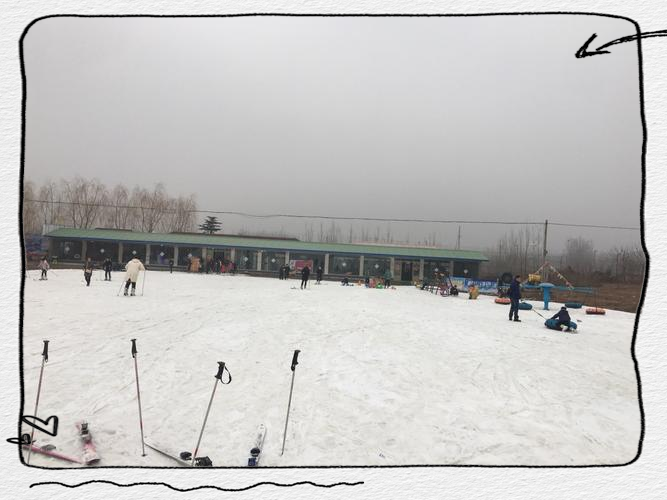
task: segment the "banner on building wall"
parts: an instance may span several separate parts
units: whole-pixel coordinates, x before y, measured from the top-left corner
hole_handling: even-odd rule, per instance
[[[24,242],[26,255],[29,260],[38,260],[45,255],[48,251],[48,241],[40,235],[24,235]]]
[[[313,261],[311,260],[290,260],[290,269],[294,271],[300,271],[307,265],[311,270],[312,272],[313,268]]]
[[[490,293],[494,294],[497,293],[497,281],[478,280],[459,277],[452,277],[451,280],[453,285],[455,285],[459,290],[463,291],[467,291],[470,284],[474,285],[478,288],[481,293]]]

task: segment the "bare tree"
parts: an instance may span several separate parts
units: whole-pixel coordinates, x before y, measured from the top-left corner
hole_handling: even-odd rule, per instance
[[[594,266],[595,252],[593,242],[580,237],[574,238],[568,239],[566,243],[565,257],[566,265],[579,275],[589,275],[592,273]]]
[[[157,228],[164,216],[169,206],[169,200],[162,183],[157,183],[152,192],[138,186],[133,189],[130,199],[130,205],[137,207],[134,211],[134,224],[136,228],[144,232],[154,232]]]
[[[24,181],[23,190],[22,224],[23,234],[40,234],[42,227],[40,220],[39,206],[35,201],[35,185],[30,181]]]
[[[72,227],[86,229],[94,227],[103,206],[101,206],[106,194],[106,188],[97,179],[87,180],[77,175],[72,181],[63,180],[61,182],[64,201],[67,201],[67,216]]]
[[[195,215],[197,208],[196,200],[194,194],[187,197],[170,198],[165,214],[160,224],[161,230],[168,232],[187,232],[194,231],[196,224],[196,219]]]
[[[106,208],[105,213],[105,218],[106,226],[116,229],[130,229],[131,211],[129,207],[129,192],[126,186],[118,183],[107,196],[106,203],[111,206]]]
[[[39,189],[38,198],[42,224],[46,226],[64,224],[64,207],[61,203],[63,197],[61,191],[55,181],[47,180],[45,184]]]

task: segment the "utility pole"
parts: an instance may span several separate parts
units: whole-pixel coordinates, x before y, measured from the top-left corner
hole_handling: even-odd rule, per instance
[[[545,220],[544,229],[543,253],[543,264],[546,264],[547,258],[547,244],[548,224],[548,220],[549,219]],[[544,281],[548,281],[548,275],[549,271],[547,266],[544,266],[544,269],[545,277]]]

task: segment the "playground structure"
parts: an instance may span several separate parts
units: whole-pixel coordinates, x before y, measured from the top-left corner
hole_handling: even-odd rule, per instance
[[[549,305],[552,290],[558,290],[581,293],[594,294],[594,289],[591,287],[576,287],[569,281],[551,264],[546,260],[536,272],[529,275],[528,284],[524,284],[523,288],[528,290],[535,289],[542,289],[544,310],[549,310]],[[557,285],[547,282],[542,282],[542,273],[546,269],[552,270],[565,284],[565,286]],[[565,302],[572,308],[581,308],[581,303]],[[535,278],[539,276],[539,281]]]

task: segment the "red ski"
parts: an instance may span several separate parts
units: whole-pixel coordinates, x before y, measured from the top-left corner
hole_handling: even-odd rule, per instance
[[[33,453],[38,453],[44,455],[73,463],[84,464],[84,462],[79,458],[66,455],[55,450],[55,448],[51,445],[46,445],[42,447],[36,446],[34,443],[29,446],[25,445],[23,447],[26,451],[29,447]]]
[[[92,436],[89,430],[89,426],[87,422],[83,421],[76,424],[83,447],[82,463],[89,465],[99,462],[100,458],[96,451]]]

